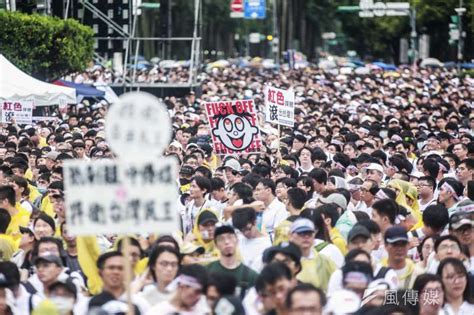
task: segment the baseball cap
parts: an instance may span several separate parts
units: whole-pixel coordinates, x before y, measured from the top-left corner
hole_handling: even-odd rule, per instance
[[[337,291],[331,295],[326,306],[327,312],[335,315],[350,314],[355,313],[359,309],[361,304],[361,300],[359,296],[354,292],[346,289],[342,289]]]
[[[371,236],[369,230],[364,226],[360,225],[356,225],[349,231],[348,236],[348,242],[351,242],[356,238],[361,236],[367,238],[368,240]]]
[[[56,160],[61,153],[57,151],[52,151],[48,152],[45,156],[45,158],[52,159],[50,160],[56,161]]]
[[[469,214],[466,212],[456,212],[451,216],[450,221],[449,228],[453,230],[459,229],[462,226],[467,225],[472,226],[473,224],[472,220],[469,218]]]
[[[219,235],[226,234],[236,234],[234,229],[232,226],[228,225],[220,225],[222,226],[217,227],[214,233],[214,239],[216,239]]]
[[[198,216],[197,224],[200,225],[204,224],[208,222],[218,222],[218,218],[217,217],[212,211],[207,210],[203,210]]]
[[[188,175],[190,176],[194,174],[194,169],[192,167],[187,165],[183,165],[180,170],[179,173],[183,175]]]
[[[237,160],[232,158],[233,159],[229,159],[224,163],[223,167],[225,168],[229,168],[235,171],[240,172],[242,171],[242,169],[240,164]]]
[[[392,244],[396,242],[403,241],[407,242],[409,241],[406,229],[404,227],[398,226],[392,226],[386,230],[384,237],[384,241],[387,243]]]
[[[34,261],[34,265],[36,265],[40,262],[44,262],[55,263],[57,266],[62,267],[63,265],[61,258],[59,256],[55,255],[50,252],[47,252],[42,255],[37,257]]]
[[[196,252],[200,255],[204,254],[205,250],[204,247],[196,245],[195,243],[187,242],[180,247],[180,253],[183,255],[187,255],[192,254]]]
[[[347,205],[347,201],[345,197],[341,194],[337,193],[333,193],[327,197],[320,197],[319,200],[321,203],[326,204],[334,203],[335,204],[341,208],[344,209],[346,209]]]
[[[306,218],[300,218],[295,221],[292,224],[290,228],[290,233],[298,233],[311,232],[315,232],[315,228],[314,223],[310,220]]]
[[[366,167],[364,169],[365,172],[369,170],[374,170],[378,171],[383,174],[384,172],[382,165],[381,165],[377,163],[371,163]]]
[[[274,257],[277,253],[281,253],[285,255],[290,256],[294,261],[299,263],[302,255],[300,248],[295,244],[291,242],[283,242],[278,245],[267,248],[264,252],[262,256],[262,259],[264,263],[270,263],[270,262]]]

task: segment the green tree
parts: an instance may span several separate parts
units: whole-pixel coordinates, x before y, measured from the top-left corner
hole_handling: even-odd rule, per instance
[[[25,72],[43,80],[50,80],[58,78],[68,73],[84,70],[93,57],[93,30],[72,19],[62,20],[57,18],[37,15],[28,15],[16,12],[9,12],[1,11],[0,16],[0,53]]]

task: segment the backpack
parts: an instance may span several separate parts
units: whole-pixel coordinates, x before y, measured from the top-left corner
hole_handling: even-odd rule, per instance
[[[323,243],[320,243],[313,248],[315,248],[317,252],[321,252],[324,248],[328,246],[331,243],[329,243],[325,241],[321,242]]]
[[[380,279],[384,279],[388,271],[392,269],[389,267],[381,267],[377,274],[375,275],[374,280]]]
[[[28,301],[28,309],[30,314],[32,313],[33,309],[33,297],[37,292],[37,291],[33,285],[28,281],[22,284],[25,289],[30,295]]]

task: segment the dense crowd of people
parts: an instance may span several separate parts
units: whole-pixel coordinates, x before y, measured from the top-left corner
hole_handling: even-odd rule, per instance
[[[202,93],[163,99],[173,121],[173,138],[164,154],[175,158],[180,166],[176,186],[180,196],[174,207],[182,228],[171,235],[159,233],[134,235],[125,247],[122,234],[73,237],[68,231],[62,164],[67,159],[90,161],[116,158],[107,143],[104,128],[107,106],[70,106],[60,121],[40,122],[30,126],[2,125],[0,142],[0,314],[127,314],[130,304],[136,314],[279,314],[379,314],[474,315],[474,177],[474,80],[445,69],[421,69],[401,68],[390,73],[375,69],[368,75],[330,74],[316,68],[277,72],[229,67],[202,74]],[[235,99],[253,99],[257,107],[262,144],[260,152],[216,156],[203,102]],[[264,88],[266,84],[295,91],[295,128],[265,124]],[[125,264],[131,264],[134,276],[128,288],[125,284]],[[75,76],[76,83],[98,80],[91,73]]]

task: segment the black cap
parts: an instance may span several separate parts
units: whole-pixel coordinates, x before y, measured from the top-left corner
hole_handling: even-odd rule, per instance
[[[473,222],[470,218],[470,214],[466,212],[456,212],[451,216],[449,225],[449,229],[454,230],[458,229],[464,225],[473,226]]]
[[[187,175],[192,176],[194,174],[194,170],[191,166],[185,165],[183,165],[180,170],[179,173],[183,175]]]
[[[218,219],[216,215],[211,211],[207,210],[203,210],[198,216],[197,224],[200,225],[204,224],[211,221],[214,222],[218,222]]]
[[[9,287],[12,285],[11,281],[9,280],[5,274],[0,272],[0,288],[4,288]]]
[[[285,255],[290,256],[293,260],[299,264],[301,259],[302,253],[299,247],[295,244],[291,242],[283,242],[278,245],[270,247],[264,251],[262,259],[264,263],[270,263],[270,262],[274,257],[277,253],[281,253]]]
[[[384,238],[385,243],[389,243],[390,244],[395,243],[401,241],[407,242],[409,241],[406,229],[404,227],[398,226],[393,226],[389,228],[388,228],[385,233]]]
[[[75,284],[73,283],[72,278],[71,276],[64,281],[57,281],[50,285],[48,289],[49,289],[50,292],[58,287],[63,288],[76,298],[77,298],[77,289]]]
[[[214,233],[214,239],[216,239],[219,235],[226,234],[236,234],[234,229],[232,226],[228,225],[220,225],[222,226],[217,227]]]
[[[34,261],[34,265],[37,265],[38,263],[43,261],[44,262],[53,263],[60,267],[64,266],[60,257],[54,254],[48,252],[43,255],[36,257],[36,259]]]
[[[367,238],[365,239],[369,239],[371,236],[369,230],[364,226],[360,225],[356,225],[349,231],[348,236],[348,241],[349,243],[353,241],[356,238],[361,236]]]

